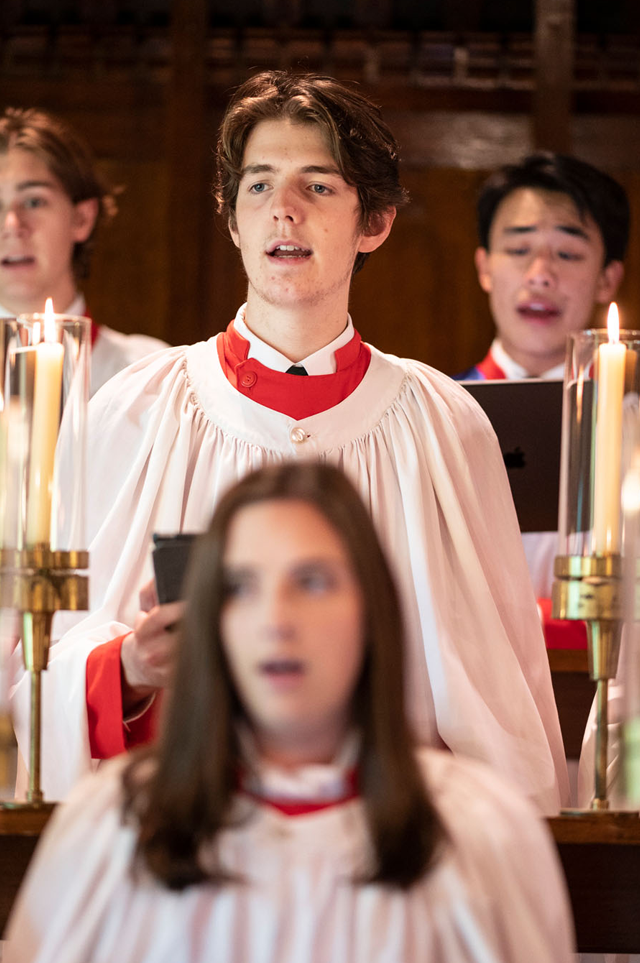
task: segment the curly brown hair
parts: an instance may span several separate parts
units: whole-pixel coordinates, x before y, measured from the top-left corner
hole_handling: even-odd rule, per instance
[[[295,74],[285,71],[265,71],[253,76],[238,88],[230,101],[221,125],[217,146],[217,176],[215,190],[218,210],[235,228],[235,209],[247,140],[254,127],[263,120],[285,119],[302,124],[317,123],[324,132],[332,155],[345,181],[357,189],[361,214],[360,226],[365,234],[376,234],[381,228],[380,217],[391,208],[398,208],[407,202],[408,197],[399,180],[398,146],[379,109],[358,91],[329,77],[315,74]],[[369,254],[359,252],[355,260],[354,273],[361,268]]]

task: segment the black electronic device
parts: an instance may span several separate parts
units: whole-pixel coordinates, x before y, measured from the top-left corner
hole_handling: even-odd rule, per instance
[[[521,532],[556,531],[558,522],[558,510],[563,392],[563,382],[558,380],[526,379],[521,380],[471,381],[460,383],[470,392],[486,413],[497,435],[504,460]]]
[[[191,548],[196,535],[192,533],[180,533],[172,535],[157,534],[153,535],[154,548],[152,555],[154,568],[158,601],[162,604],[179,600],[183,598],[183,587],[185,573],[188,565]]]

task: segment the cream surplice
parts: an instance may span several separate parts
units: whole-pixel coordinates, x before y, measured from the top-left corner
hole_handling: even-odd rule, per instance
[[[166,889],[143,869],[136,878],[132,873],[136,825],[122,820],[121,775],[123,760],[115,760],[77,787],[67,805],[57,812],[40,846],[9,925],[3,958],[8,963],[108,963],[163,963],[223,961],[230,963],[435,963],[571,963],[573,932],[564,880],[550,834],[533,809],[499,778],[478,764],[433,750],[419,753],[420,766],[446,833],[433,866],[406,892],[381,885],[355,885],[351,878],[366,869],[369,850],[362,801],[358,798],[293,817],[266,802],[235,798],[246,819],[220,834],[216,852],[224,868],[242,877],[242,882],[223,886],[195,885],[177,893]],[[322,767],[315,766],[311,782],[324,799]],[[287,797],[296,797],[295,772],[286,779]],[[332,791],[336,782],[335,766],[329,766],[324,781]],[[308,799],[309,778],[297,788]],[[207,843],[200,856],[206,865]]]

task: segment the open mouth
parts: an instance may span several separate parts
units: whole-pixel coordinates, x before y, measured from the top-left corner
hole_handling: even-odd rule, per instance
[[[305,677],[306,669],[304,663],[300,660],[288,658],[275,658],[263,661],[258,668],[262,678],[273,692],[282,693],[297,691]]]
[[[23,256],[17,255],[13,256],[9,255],[4,257],[0,260],[0,264],[4,267],[12,268],[15,267],[28,266],[34,264],[34,258],[29,256]]]
[[[294,244],[286,244],[282,243],[276,245],[267,251],[268,256],[274,259],[291,259],[308,258],[312,254],[311,250]]]
[[[304,666],[301,661],[293,659],[271,659],[260,664],[260,672],[264,675],[274,678],[282,678],[301,677],[304,673]]]
[[[518,307],[517,312],[524,320],[533,321],[546,322],[556,320],[560,315],[560,311],[558,307],[549,303],[532,301]]]

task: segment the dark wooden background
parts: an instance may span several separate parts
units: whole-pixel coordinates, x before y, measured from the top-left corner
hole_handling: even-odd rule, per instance
[[[236,251],[214,213],[210,193],[216,127],[231,89],[254,69],[290,66],[318,70],[357,81],[380,105],[400,141],[404,182],[411,194],[412,204],[399,214],[391,237],[354,281],[351,312],[362,335],[386,351],[419,358],[452,373],[479,359],[490,343],[492,328],[485,297],[477,285],[472,259],[475,246],[474,197],[487,171],[537,146],[573,152],[615,174],[630,192],[635,224],[620,303],[625,327],[640,327],[640,5],[634,0],[510,0],[322,0],[177,0],[103,1],[2,0],[0,7],[0,106],[37,106],[58,113],[85,133],[109,179],[122,187],[117,218],[100,239],[87,294],[94,318],[124,331],[154,334],[176,344],[203,338],[225,327],[243,297],[245,284]]]

